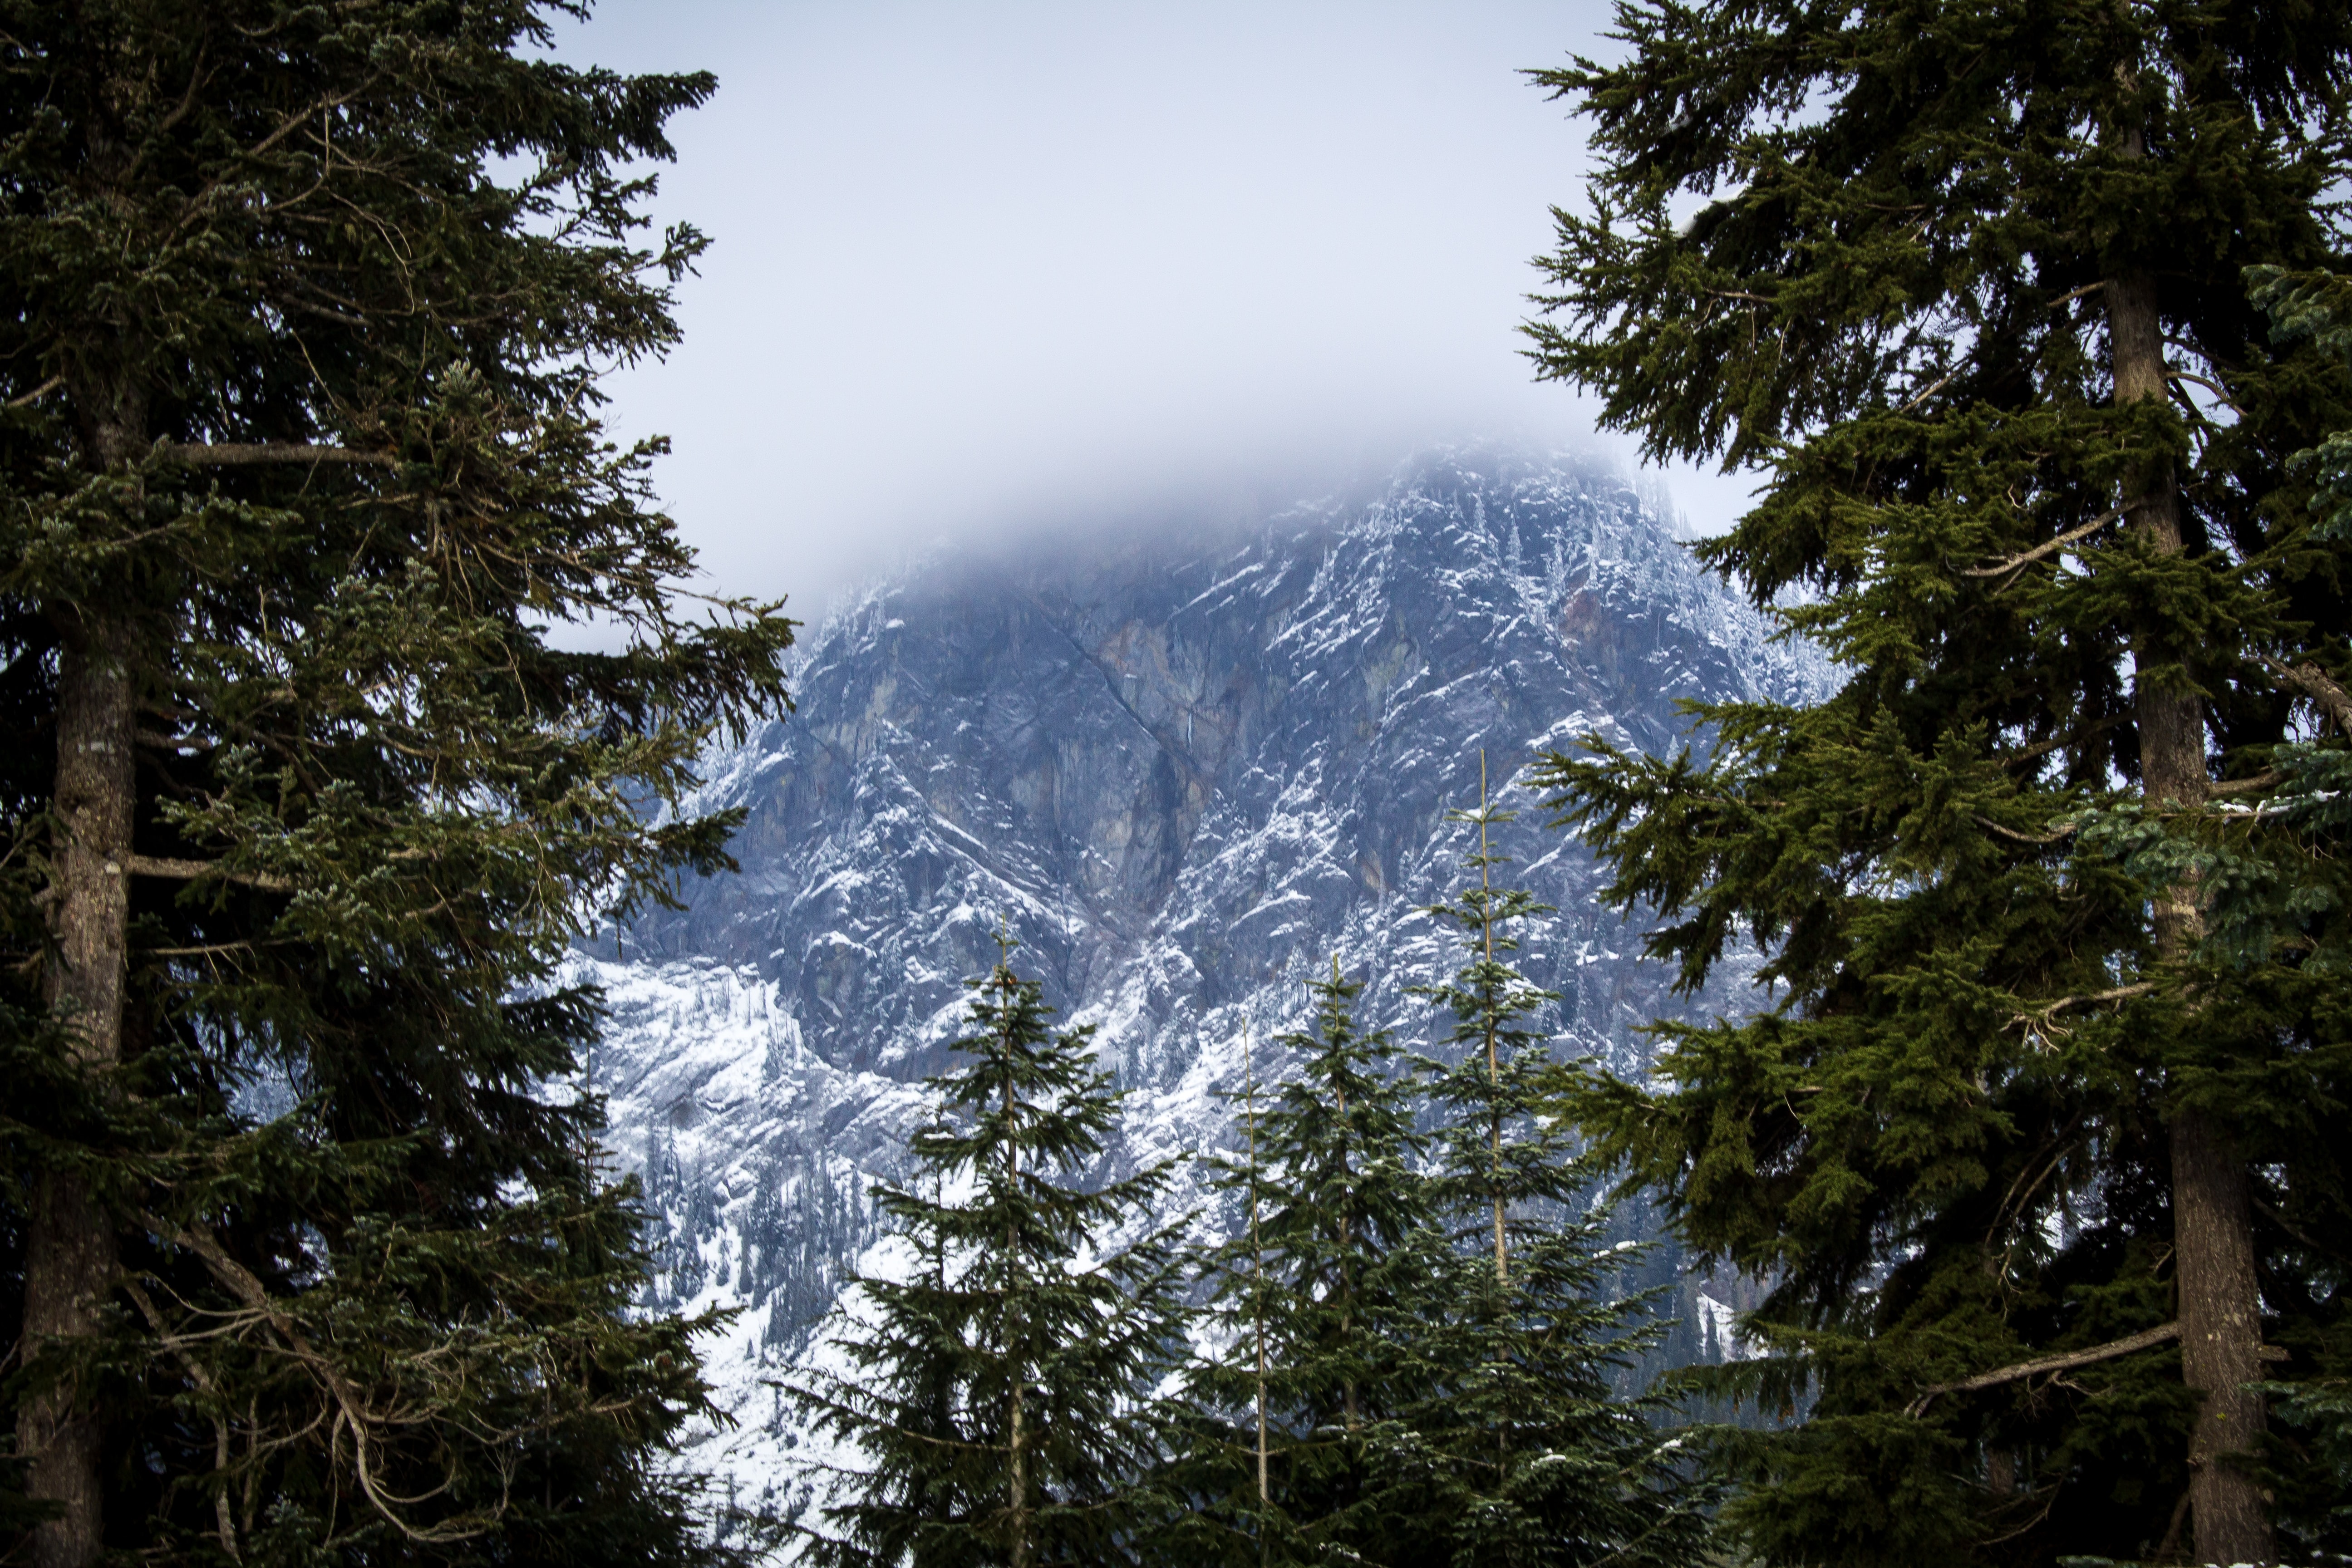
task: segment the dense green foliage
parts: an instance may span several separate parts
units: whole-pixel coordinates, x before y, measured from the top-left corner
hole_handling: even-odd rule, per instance
[[[1654,1336],[1647,1297],[1617,1298],[1626,1258],[1601,1239],[1608,1214],[1545,1106],[1559,1086],[1530,1016],[1549,999],[1511,968],[1515,925],[1541,912],[1523,891],[1487,889],[1484,837],[1472,859],[1481,882],[1436,911],[1463,928],[1470,959],[1451,981],[1423,988],[1453,1014],[1458,1068],[1417,1059],[1354,1017],[1362,986],[1338,973],[1310,984],[1315,1026],[1273,1042],[1288,1066],[1261,1110],[1253,1052],[1238,1100],[1237,1149],[1213,1161],[1231,1238],[1179,1273],[1169,1230],[1109,1253],[1104,1238],[1133,1225],[1169,1176],[1164,1167],[1086,1188],[1116,1106],[1083,1032],[1048,1036],[1036,988],[1003,968],[978,983],[968,1063],[943,1079],[944,1118],[913,1141],[918,1179],[880,1192],[900,1256],[835,1318],[829,1337],[846,1369],[805,1377],[796,1394],[819,1428],[853,1443],[814,1551],[830,1563],[1365,1563],[1396,1568],[1687,1564],[1706,1558],[1710,1489],[1693,1483],[1655,1400],[1620,1397],[1611,1381]],[[1206,1311],[1188,1320],[1172,1293],[1188,1283],[1206,1296]],[[1203,1329],[1202,1353],[1184,1357],[1186,1324]],[[1154,1395],[1174,1375],[1181,1398]]]
[[[1158,1230],[1112,1250],[1113,1234],[1146,1212],[1171,1175],[1166,1163],[1091,1187],[1083,1182],[1116,1118],[1118,1098],[1093,1059],[1088,1029],[1052,1034],[1038,984],[1014,975],[1007,956],[988,976],[971,983],[973,1035],[955,1043],[967,1059],[930,1084],[941,1095],[940,1119],[912,1139],[913,1177],[877,1191],[905,1272],[860,1278],[832,1338],[850,1370],[810,1374],[793,1392],[816,1427],[856,1445],[863,1467],[839,1476],[843,1496],[809,1536],[816,1562],[945,1568],[965,1564],[1109,1564],[1134,1559],[1158,1514],[1147,1479],[1163,1449],[1169,1416],[1153,1390],[1174,1354],[1184,1320],[1171,1234]]]
[[[2317,973],[2343,975],[2352,956],[2352,891],[2341,847],[2352,826],[2352,753],[2338,746],[2305,743],[2278,747],[2272,755],[2284,784],[2270,805],[2277,830],[2208,839],[2215,935],[2251,957],[2278,939],[2305,943],[2301,963]],[[2286,1431],[2286,1453],[2269,1476],[2288,1535],[2310,1555],[2352,1556],[2352,1349],[2340,1335],[2313,1345],[2312,1376],[2269,1390],[2280,1399],[2276,1413]],[[2251,269],[2255,301],[2272,315],[2275,341],[2309,340],[2352,369],[2352,275],[2260,267]],[[2336,544],[2352,542],[2352,425],[2289,460],[2315,482],[2314,536]],[[2342,1290],[2348,1262],[2342,1254],[2308,1247],[2309,1289]],[[2340,703],[2330,712],[2339,739],[2352,724],[2352,714]]]
[[[1402,1418],[1426,1395],[1412,1348],[1430,1270],[1441,1263],[1431,1184],[1418,1167],[1424,1142],[1413,1130],[1416,1082],[1397,1069],[1395,1047],[1385,1031],[1360,1031],[1353,1012],[1362,987],[1335,969],[1309,987],[1317,1010],[1313,1031],[1285,1034],[1275,1042],[1298,1064],[1247,1129],[1245,1156],[1220,1162],[1219,1183],[1245,1202],[1246,1222],[1204,1268],[1228,1350],[1192,1368],[1189,1394],[1200,1414],[1172,1488],[1193,1503],[1189,1534],[1203,1536],[1197,1550],[1234,1562],[1325,1562],[1333,1552],[1392,1562],[1398,1525],[1418,1499],[1402,1487],[1391,1456],[1409,1437]],[[1265,1421],[1266,1496],[1258,1497],[1258,1406],[1262,1390]]]
[[[2164,1335],[2217,1301],[2249,1304],[2221,1337],[2242,1370],[2271,1342],[2276,1378],[2341,1373],[2352,1348],[2344,1289],[2352,1234],[2340,1124],[2352,1083],[2352,1017],[2342,977],[2347,646],[2344,457],[2352,387],[2326,305],[2343,268],[2352,12],[2288,0],[1870,0],[1857,6],[1705,0],[1620,6],[1623,59],[1540,73],[1591,118],[1598,164],[1582,209],[1562,211],[1534,350],[1543,374],[1591,385],[1652,457],[1715,457],[1762,475],[1760,500],[1701,553],[1837,660],[1838,689],[1817,708],[1708,704],[1698,752],[1644,758],[1594,742],[1542,770],[1553,804],[1613,867],[1612,900],[1664,915],[1648,945],[1694,987],[1742,940],[1761,945],[1778,1005],[1754,1017],[1667,1026],[1654,1085],[1587,1079],[1570,1104],[1629,1185],[1654,1187],[1686,1238],[1773,1285],[1753,1325],[1775,1353],[1737,1371],[1742,1394],[1794,1420],[1720,1451],[1744,1486],[1727,1516],[1767,1563],[2046,1563],[2060,1555],[2267,1554],[2263,1500],[2210,1426],[2252,1373],[2200,1372]],[[2278,1447],[2273,1492],[2310,1495],[2306,1460]]]
[[[666,1440],[703,1402],[687,1322],[626,1313],[642,1272],[635,1205],[592,1157],[601,1107],[560,1090],[598,1024],[593,996],[561,985],[559,962],[583,924],[724,864],[725,820],[664,817],[712,730],[777,710],[789,625],[771,606],[720,600],[689,621],[675,601],[693,562],[646,489],[654,445],[615,449],[597,425],[599,373],[670,344],[669,289],[703,242],[682,227],[648,245],[639,231],[667,119],[713,90],[708,76],[620,78],[545,59],[547,6],[529,0],[308,6],[268,0],[19,0],[0,16],[0,1338],[13,1342],[32,1306],[57,1316],[6,1369],[27,1460],[51,1451],[48,1478],[34,1561],[88,1560],[63,1531],[76,1508],[98,1508],[106,1546],[149,1561],[649,1563],[705,1560],[691,1490],[658,1463]],[[60,771],[102,731],[136,752],[95,795],[58,798]],[[594,619],[615,652],[562,651],[546,627]],[[57,1308],[64,1254],[99,1292]],[[60,1459],[73,1430],[92,1435],[82,1474]]]
[[[1507,1568],[1564,1568],[1607,1563],[1661,1568],[1702,1561],[1708,1548],[1707,1492],[1679,1472],[1675,1442],[1651,1424],[1661,1409],[1652,1399],[1620,1397],[1610,1379],[1656,1338],[1646,1299],[1614,1295],[1627,1262],[1605,1244],[1607,1205],[1583,1202],[1594,1181],[1557,1109],[1561,1076],[1533,1021],[1555,995],[1530,985],[1510,962],[1526,923],[1549,911],[1524,889],[1495,886],[1489,827],[1511,816],[1484,799],[1475,810],[1454,815],[1478,833],[1466,864],[1478,880],[1431,911],[1459,932],[1465,962],[1448,982],[1418,989],[1452,1015],[1453,1064],[1433,1063],[1437,1160],[1430,1176],[1438,1236],[1419,1250],[1433,1261],[1421,1276],[1416,1329],[1409,1346],[1419,1399],[1402,1414],[1415,1495],[1402,1517],[1428,1543],[1412,1560]]]
[[[1454,817],[1479,832],[1467,863],[1478,880],[1431,911],[1462,933],[1466,961],[1449,980],[1413,988],[1450,1014],[1446,1061],[1402,1057],[1385,1031],[1360,1032],[1352,1010],[1362,987],[1338,973],[1313,984],[1317,1028],[1280,1039],[1298,1064],[1222,1180],[1251,1203],[1246,1225],[1210,1270],[1231,1348],[1193,1370],[1196,1443],[1173,1473],[1198,1511],[1177,1545],[1234,1562],[1477,1565],[1677,1564],[1706,1556],[1709,1489],[1690,1483],[1654,1400],[1620,1396],[1611,1379],[1655,1338],[1647,1299],[1615,1296],[1629,1259],[1603,1242],[1607,1206],[1584,1203],[1593,1183],[1551,1110],[1560,1079],[1533,1020],[1550,1000],[1511,966],[1523,924],[1547,912],[1524,890],[1493,886],[1487,828],[1509,816],[1484,803]],[[1257,1494],[1257,1405],[1265,1412],[1265,1495]]]

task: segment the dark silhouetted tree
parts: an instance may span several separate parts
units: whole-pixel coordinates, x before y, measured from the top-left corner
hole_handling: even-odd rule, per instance
[[[2246,268],[2344,269],[2352,10],[2286,0],[1801,5],[1706,0],[1619,5],[1620,59],[1538,73],[1591,119],[1596,164],[1583,207],[1561,211],[1533,350],[1543,374],[1588,385],[1652,458],[1709,458],[1761,475],[1760,500],[1700,553],[1836,659],[1838,689],[1816,708],[1737,701],[1695,708],[1703,750],[1651,759],[1593,742],[1542,770],[1553,803],[1613,868],[1612,901],[1664,915],[1648,944],[1693,989],[1749,938],[1778,993],[1753,1017],[1667,1025],[1654,1086],[1591,1080],[1574,1104],[1581,1125],[1697,1247],[1772,1285],[1752,1324],[1774,1353],[1743,1370],[1748,1394],[1801,1420],[1724,1450],[1747,1485],[1729,1516],[1768,1563],[2042,1563],[2067,1552],[2264,1563],[2276,1555],[2255,1456],[2263,1430],[2264,1339],[2298,1347],[2286,1376],[2345,1353],[2341,1258],[2352,1250],[2336,1110],[2352,1092],[2328,780],[2342,770],[2348,544],[2307,450],[2352,422],[2352,382],[2339,355],[2271,330]],[[2283,878],[2301,892],[2241,898],[2242,876]]]
[[[1416,1398],[1401,1415],[1412,1437],[1396,1469],[1415,1495],[1403,1512],[1423,1542],[1412,1561],[1517,1568],[1698,1563],[1707,1556],[1709,1489],[1688,1481],[1655,1398],[1621,1396],[1611,1379],[1658,1337],[1648,1296],[1616,1293],[1628,1258],[1605,1240],[1606,1205],[1581,1201],[1595,1184],[1558,1110],[1562,1078],[1537,1019],[1557,995],[1529,984],[1512,962],[1527,925],[1549,910],[1524,889],[1496,886],[1490,829],[1513,816],[1487,800],[1482,754],[1480,806],[1451,816],[1477,831],[1466,865],[1478,880],[1431,912],[1457,930],[1466,961],[1448,982],[1416,989],[1452,1014],[1451,1065],[1434,1064],[1437,1163],[1431,1179],[1441,1235],[1417,1268],[1419,1320],[1406,1359]]]
[[[1115,1122],[1118,1098],[1093,1057],[1089,1030],[1052,1033],[1038,985],[1013,973],[1009,954],[987,977],[972,982],[971,1036],[955,1044],[966,1059],[932,1083],[942,1098],[942,1118],[913,1138],[914,1176],[877,1192],[887,1231],[903,1243],[900,1271],[860,1278],[830,1331],[850,1371],[806,1374],[793,1392],[815,1426],[856,1446],[863,1463],[832,1474],[838,1499],[808,1547],[819,1563],[944,1568],[970,1563],[1039,1568],[1129,1561],[1163,1515],[1148,1483],[1161,1460],[1171,1415],[1155,1393],[1178,1355],[1184,1316],[1171,1232],[1157,1227],[1121,1247],[1115,1233],[1146,1216],[1173,1168],[1165,1163],[1093,1186],[1086,1182]]]
[[[78,0],[5,6],[0,48],[0,709],[11,743],[0,756],[0,1316],[16,1448],[5,1515],[27,1530],[17,1562],[86,1568],[103,1552],[142,1562],[688,1563],[710,1554],[660,1450],[703,1399],[687,1323],[626,1311],[644,1270],[635,1205],[591,1163],[600,1105],[555,1091],[598,1025],[594,997],[556,984],[572,938],[724,860],[725,820],[672,814],[712,732],[779,710],[789,625],[771,606],[720,599],[689,617],[677,598],[694,563],[646,489],[655,444],[615,448],[597,424],[601,373],[670,345],[669,289],[703,244],[691,228],[642,235],[666,121],[712,91],[708,75],[623,78],[546,58],[551,5]],[[559,647],[550,626],[598,621],[605,653]]]

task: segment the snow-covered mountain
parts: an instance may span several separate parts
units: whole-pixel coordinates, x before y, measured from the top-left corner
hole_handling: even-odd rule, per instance
[[[1307,979],[1332,963],[1369,984],[1360,1016],[1418,1047],[1444,1030],[1409,987],[1451,971],[1459,948],[1421,909],[1458,887],[1467,839],[1447,811],[1477,803],[1482,751],[1496,795],[1523,813],[1500,837],[1514,876],[1556,909],[1518,957],[1532,980],[1557,992],[1558,1050],[1639,1072],[1652,1016],[1750,1005],[1738,976],[1690,1005],[1668,996],[1663,971],[1636,962],[1640,933],[1594,904],[1601,874],[1513,781],[1532,755],[1594,731],[1652,751],[1683,742],[1682,697],[1807,698],[1827,676],[1811,649],[1771,641],[1769,624],[1689,560],[1656,508],[1601,460],[1454,451],[1412,463],[1376,495],[1301,505],[1239,533],[1076,540],[914,569],[868,593],[809,635],[793,685],[799,711],[715,761],[702,806],[744,808],[740,875],[687,887],[692,907],[604,937],[577,965],[606,988],[613,1017],[593,1079],[611,1098],[614,1159],[642,1173],[666,1225],[656,1301],[746,1308],[709,1363],[737,1427],[707,1436],[691,1458],[787,1502],[799,1436],[772,1386],[874,1236],[865,1184],[894,1171],[966,1007],[964,982],[993,963],[1001,932],[1067,1022],[1087,1025],[1130,1097],[1112,1168],[1229,1145],[1245,1030],[1264,1076],[1282,1069],[1267,1042],[1307,1017]],[[1678,1280],[1680,1358],[1732,1354],[1723,1286]],[[1175,1213],[1202,1201],[1198,1172],[1178,1185]]]

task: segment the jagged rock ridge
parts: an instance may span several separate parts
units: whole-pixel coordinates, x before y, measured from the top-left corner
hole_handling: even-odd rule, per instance
[[[1241,535],[1073,542],[983,561],[939,562],[873,589],[814,633],[793,683],[799,712],[716,761],[701,805],[745,807],[740,875],[689,887],[690,910],[650,919],[579,959],[608,989],[615,1015],[595,1076],[612,1098],[615,1157],[644,1173],[665,1226],[657,1300],[748,1307],[711,1364],[743,1426],[700,1455],[757,1488],[772,1484],[798,1439],[761,1372],[803,1352],[808,1327],[872,1232],[864,1184],[892,1171],[966,1003],[961,982],[993,963],[1001,931],[1069,1022],[1087,1024],[1131,1096],[1113,1167],[1227,1144],[1244,1028],[1262,1044],[1306,1017],[1305,978],[1332,961],[1368,984],[1363,1014],[1419,1045],[1443,1029],[1404,988],[1451,970],[1459,952],[1421,909],[1454,889],[1466,842],[1446,811],[1476,802],[1480,764],[1524,813],[1500,837],[1517,879],[1558,909],[1518,957],[1529,978],[1558,992],[1559,1049],[1641,1070],[1645,1021],[1667,1011],[1746,1008],[1743,976],[1679,1005],[1657,967],[1636,963],[1640,934],[1594,905],[1599,873],[1510,783],[1532,754],[1593,731],[1654,752],[1684,741],[1678,698],[1802,699],[1822,689],[1823,667],[1693,563],[1654,507],[1602,461],[1452,452],[1410,465],[1376,496],[1297,507]],[[1727,1308],[1685,1283],[1677,1355],[1725,1354]],[[1179,1184],[1176,1213],[1200,1202],[1198,1176]]]

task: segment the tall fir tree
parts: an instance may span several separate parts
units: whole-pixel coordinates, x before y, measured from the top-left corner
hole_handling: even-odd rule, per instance
[[[1799,1420],[1732,1451],[1748,1486],[1730,1515],[1765,1562],[2045,1563],[2063,1553],[2274,1560],[2257,1453],[2265,1420],[2257,1381],[2341,1360],[2347,1326],[2337,1269],[2352,1241],[2333,1116],[2352,1085],[2331,870],[2343,829],[2316,801],[2342,761],[2347,547],[2300,453],[2347,425],[2352,376],[2312,341],[2273,341],[2245,268],[2343,269],[2352,11],[2294,0],[1868,0],[1854,5],[1701,0],[1619,5],[1621,59],[1538,73],[1591,118],[1597,164],[1582,210],[1561,210],[1534,349],[1542,374],[1591,385],[1651,457],[1713,458],[1762,474],[1761,500],[1701,554],[1835,657],[1842,684],[1821,706],[1705,705],[1706,753],[1647,759],[1601,743],[1550,759],[1541,783],[1612,868],[1612,900],[1664,912],[1649,947],[1695,989],[1744,933],[1763,947],[1776,1005],[1750,1019],[1668,1026],[1654,1089],[1593,1079],[1576,1101],[1581,1123],[1696,1245],[1772,1283],[1754,1323],[1777,1353],[1748,1369],[1755,1392]],[[2311,895],[2239,885],[2263,865]]]
[[[1354,1011],[1362,985],[1341,975],[1335,959],[1329,978],[1309,983],[1315,1027],[1277,1038],[1298,1065],[1250,1129],[1250,1158],[1218,1162],[1218,1184],[1243,1199],[1255,1223],[1208,1260],[1203,1278],[1231,1351],[1194,1368],[1190,1394],[1197,1413],[1191,1447],[1171,1475],[1192,1514],[1171,1538],[1178,1554],[1211,1555],[1235,1563],[1328,1563],[1336,1555],[1391,1562],[1410,1501],[1400,1493],[1391,1455],[1407,1436],[1398,1418],[1417,1398],[1406,1368],[1422,1277],[1433,1261],[1433,1219],[1428,1183],[1416,1168],[1424,1146],[1413,1127],[1415,1083],[1385,1030],[1360,1030]],[[1265,1492],[1259,1492],[1257,1405],[1266,1409]]]
[[[1172,1174],[1172,1162],[1088,1185],[1119,1107],[1109,1075],[1095,1066],[1090,1028],[1053,1034],[1039,985],[1013,973],[1009,950],[989,975],[971,983],[972,1035],[954,1045],[968,1059],[930,1084],[942,1097],[942,1119],[913,1138],[914,1179],[877,1193],[889,1231],[905,1244],[903,1276],[862,1276],[831,1331],[850,1372],[809,1373],[793,1392],[815,1426],[856,1446],[862,1462],[832,1477],[842,1495],[808,1546],[816,1563],[942,1568],[1113,1564],[1135,1559],[1162,1520],[1150,1481],[1159,1472],[1172,1416],[1155,1392],[1176,1358],[1185,1320],[1172,1229],[1160,1226],[1120,1247],[1116,1233],[1144,1221]]]
[[[1562,1077],[1536,1019],[1558,994],[1531,985],[1511,962],[1527,923],[1550,911],[1525,889],[1496,886],[1491,830],[1514,816],[1491,803],[1482,752],[1479,807],[1450,815],[1477,833],[1465,866],[1478,879],[1430,912],[1456,929],[1466,961],[1449,981],[1416,989],[1454,1016],[1447,1043],[1458,1058],[1435,1073],[1437,1223],[1445,1227],[1421,1270],[1417,1332],[1407,1356],[1420,1396],[1402,1415],[1412,1432],[1415,1547],[1408,1560],[1470,1568],[1565,1568],[1608,1563],[1657,1568],[1702,1562],[1708,1552],[1707,1490],[1686,1480],[1657,1400],[1618,1395],[1611,1378],[1658,1336],[1649,1296],[1613,1293],[1628,1261],[1605,1242],[1607,1207],[1580,1201],[1594,1183],[1557,1110]]]
[[[2342,978],[2352,970],[2352,699],[2336,672],[2310,661],[2273,669],[2318,707],[2333,737],[2295,741],[2272,749],[2270,771],[2280,776],[2245,823],[2211,824],[2187,850],[2191,867],[2211,889],[2205,912],[2216,945],[2247,962],[2283,945],[2299,952],[2298,966],[2313,975]],[[2268,1387],[2290,1436],[2283,1447],[2289,1462],[2270,1466],[2266,1476],[2288,1557],[2315,1562],[2352,1556],[2352,1334],[2304,1334],[2294,1347],[2310,1360],[2297,1382]],[[2315,1306],[2342,1301],[2352,1289],[2352,1257],[2318,1240],[2352,1199],[2342,1168],[2313,1170],[2308,1161],[2275,1217],[2292,1247],[2264,1289],[2299,1292]],[[2269,314],[2274,341],[2309,342],[2352,370],[2352,275],[2257,266],[2249,271],[2254,301]],[[2352,427],[2344,427],[2288,460],[2315,481],[2313,534],[2323,542],[2352,543]],[[2126,817],[2118,822],[2137,848],[2179,864],[2184,846]],[[2331,1022],[2338,1038],[2350,1022],[2339,1011]]]
[[[583,921],[662,896],[678,872],[721,866],[726,821],[669,816],[712,729],[777,710],[789,625],[769,606],[723,600],[689,623],[674,597],[693,563],[646,488],[655,444],[615,449],[597,425],[599,373],[672,342],[669,289],[703,243],[690,228],[640,236],[667,120],[712,91],[709,76],[619,78],[545,58],[552,7],[525,1],[299,6],[258,0],[21,0],[0,15],[0,570],[1,853],[0,1317],[15,1446],[0,1511],[39,1568],[88,1568],[103,1552],[148,1562],[690,1562],[710,1555],[659,1449],[703,1398],[686,1324],[625,1311],[642,1270],[635,1205],[592,1162],[599,1105],[548,1092],[597,1026],[594,997],[554,982]],[[617,652],[561,651],[548,625],[600,619]]]

